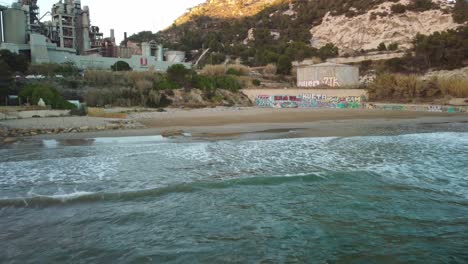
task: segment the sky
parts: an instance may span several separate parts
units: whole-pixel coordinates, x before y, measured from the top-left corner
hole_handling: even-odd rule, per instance
[[[91,25],[99,27],[101,32],[103,32],[105,37],[109,36],[110,29],[115,29],[115,37],[118,44],[123,38],[124,32],[128,32],[128,36],[141,31],[151,31],[156,32],[172,25],[175,19],[184,13],[190,8],[206,1],[204,0],[141,0],[123,1],[101,0],[81,0],[82,6],[88,5],[90,9]],[[38,0],[41,16],[51,9],[53,4],[59,2],[58,0]],[[46,17],[44,21],[49,19]]]

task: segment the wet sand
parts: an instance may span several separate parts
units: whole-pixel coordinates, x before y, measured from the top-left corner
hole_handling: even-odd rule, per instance
[[[221,109],[207,109],[185,110],[174,109],[164,113],[152,112],[131,114],[129,118],[147,127],[140,129],[103,131],[69,134],[48,135],[40,136],[42,138],[73,139],[104,137],[114,137],[137,136],[159,135],[166,131],[173,131],[180,130],[190,135],[194,138],[211,139],[251,138],[306,137],[341,137],[411,133],[439,131],[468,131],[468,114],[452,113],[416,112],[365,110],[311,109],[273,109],[251,108],[225,108]]]

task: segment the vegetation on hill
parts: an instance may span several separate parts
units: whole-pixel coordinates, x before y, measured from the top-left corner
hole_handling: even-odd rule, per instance
[[[130,36],[130,40],[137,42],[155,40],[172,49],[183,50],[190,54],[195,50],[199,52],[194,57],[200,56],[202,49],[209,48],[211,54],[201,61],[201,65],[222,63],[228,60],[240,59],[242,63],[251,66],[263,66],[271,63],[278,64],[281,55],[286,55],[290,61],[301,60],[314,56],[326,59],[338,55],[338,50],[332,43],[321,49],[311,48],[310,42],[312,37],[310,28],[321,23],[324,16],[329,12],[334,16],[341,15],[348,17],[364,14],[376,6],[385,2],[394,2],[395,4],[392,8],[394,15],[408,11],[420,12],[440,7],[430,0],[411,0],[408,5],[397,4],[399,0],[347,0],[325,1],[291,1],[292,7],[287,0],[269,1],[262,0],[254,1],[233,1],[217,0],[203,4],[184,15],[168,29],[154,34],[152,32],[146,31]],[[466,1],[458,0],[453,14],[458,22],[466,20]],[[393,51],[398,48],[397,43],[385,48]],[[247,38],[251,29],[253,38]],[[229,6],[228,10],[219,7],[223,6]],[[235,19],[229,14],[237,14]]]
[[[406,103],[417,103],[423,101],[431,101],[448,97],[456,97],[461,98],[468,97],[468,80],[457,78],[433,78],[429,80],[422,80],[419,76],[415,75],[389,74],[388,73],[379,75],[375,81],[368,88],[369,100],[374,101],[380,101]]]
[[[31,104],[37,104],[41,98],[45,103],[50,106],[54,109],[75,109],[76,107],[75,105],[70,103],[63,98],[59,93],[55,87],[49,84],[39,83],[41,84],[30,84],[23,87],[19,95],[22,99],[22,101],[27,102]]]
[[[426,71],[429,69],[443,69],[450,70],[462,67],[466,65],[468,61],[468,27],[461,27],[456,30],[450,30],[443,32],[436,32],[430,36],[420,35],[416,36],[414,43],[414,48],[407,53],[405,57],[401,58],[396,58],[386,61],[382,70],[399,73],[421,73]]]

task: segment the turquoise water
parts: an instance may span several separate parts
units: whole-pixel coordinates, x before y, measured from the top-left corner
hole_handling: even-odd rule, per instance
[[[202,142],[175,142],[156,137],[100,139],[69,143],[51,140],[0,150],[0,263],[82,263],[99,262],[122,263],[468,263],[468,133],[443,132],[439,133],[341,138],[312,138]]]

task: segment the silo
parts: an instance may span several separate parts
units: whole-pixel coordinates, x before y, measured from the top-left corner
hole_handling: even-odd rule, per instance
[[[4,41],[7,43],[22,44],[26,44],[27,17],[24,10],[11,8],[3,11],[4,35]]]
[[[89,6],[85,6],[83,7],[82,16],[82,29],[83,51],[85,51],[85,52],[91,48],[90,35],[89,36],[90,22]]]
[[[166,57],[166,61],[172,63],[181,63],[185,61],[185,52],[181,51],[166,51],[165,55]]]
[[[157,61],[161,61],[159,62],[163,61],[163,47],[162,45],[158,45],[157,48]]]
[[[3,41],[3,9],[1,7],[3,6],[0,6],[0,43],[4,42]]]

